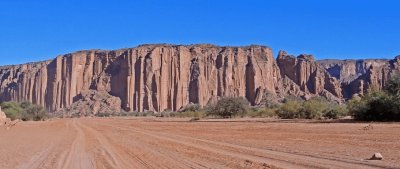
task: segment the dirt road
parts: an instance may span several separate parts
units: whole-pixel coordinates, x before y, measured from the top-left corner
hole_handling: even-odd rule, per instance
[[[370,127],[364,123],[316,123],[223,121],[193,122],[188,122],[183,119],[134,118],[132,119],[67,119],[44,122],[27,122],[21,123],[10,129],[0,128],[0,168],[4,169],[17,168],[58,168],[62,169],[119,168],[123,169],[138,168],[400,168],[400,124],[374,124]],[[376,152],[381,152],[385,159],[381,161],[364,160]]]

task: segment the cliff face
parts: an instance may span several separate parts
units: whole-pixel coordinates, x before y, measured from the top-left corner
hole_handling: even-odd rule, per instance
[[[367,90],[372,89],[380,90],[384,87],[387,81],[390,77],[399,73],[400,67],[400,58],[399,56],[392,60],[379,59],[357,60],[322,60],[317,62],[329,72],[329,73],[340,81],[343,90],[343,94],[345,98],[351,98],[355,94],[364,94]]]
[[[302,55],[295,57],[288,55],[284,52],[280,52],[277,61],[273,57],[271,49],[263,46],[231,47],[222,47],[210,45],[193,45],[189,46],[173,45],[144,45],[135,48],[123,49],[112,51],[92,50],[63,55],[49,61],[11,66],[0,67],[0,101],[29,101],[43,106],[52,111],[57,111],[71,106],[83,92],[92,91],[109,94],[113,97],[118,97],[122,108],[128,111],[162,111],[166,109],[177,110],[190,103],[196,103],[204,105],[221,97],[232,96],[241,96],[247,98],[252,105],[259,104],[267,92],[283,97],[288,95],[303,96],[312,96],[321,95],[333,100],[339,101],[347,96],[346,89],[341,87],[345,82],[349,85],[358,86],[351,83],[359,83],[361,77],[366,77],[366,88],[376,84],[382,86],[387,78],[387,71],[398,68],[398,60],[385,61],[377,66],[365,63],[363,67],[358,68],[357,62],[352,63],[342,62],[318,63],[309,55]],[[348,82],[343,79],[353,79]]]
[[[230,96],[242,96],[247,98],[251,103],[255,104],[261,100],[263,92],[267,90],[274,92],[278,85],[279,71],[269,48],[260,46],[240,47],[220,47],[209,45],[179,46],[167,45],[144,45],[136,48],[111,51],[103,51],[95,50],[78,52],[58,57],[51,61],[4,67],[0,68],[1,85],[0,92],[0,101],[21,101],[28,100],[45,107],[49,110],[59,110],[72,104],[75,97],[83,91],[92,90],[105,91],[121,99],[122,106],[125,110],[136,111],[152,110],[157,111],[168,109],[176,110],[191,102],[203,105],[219,97]]]
[[[331,98],[342,98],[342,95],[339,81],[335,78],[330,75],[329,72],[319,65],[314,59],[313,55],[300,55],[296,57],[289,55],[284,51],[280,51],[278,55],[277,62],[279,66],[281,74],[292,80],[299,86],[302,91],[310,93],[316,95],[320,95]]]

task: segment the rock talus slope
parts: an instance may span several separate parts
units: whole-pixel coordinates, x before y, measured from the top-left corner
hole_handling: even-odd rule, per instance
[[[281,50],[276,61],[270,48],[256,45],[243,47],[222,47],[211,45],[172,45],[160,44],[158,45],[144,45],[132,48],[109,51],[99,50],[93,50],[81,51],[56,57],[55,59],[48,61],[18,65],[0,67],[0,101],[29,101],[43,106],[50,111],[58,111],[70,107],[84,91],[94,91],[118,98],[121,102],[113,101],[113,107],[117,104],[126,111],[150,111],[177,110],[190,103],[206,104],[221,97],[232,96],[243,96],[253,105],[259,104],[266,92],[281,96],[291,95],[304,97],[321,95],[333,100],[339,101],[355,93],[361,93],[372,86],[382,86],[392,71],[399,68],[399,60],[365,63],[363,68],[355,62],[348,63],[344,61],[315,61],[311,55],[290,56]]]

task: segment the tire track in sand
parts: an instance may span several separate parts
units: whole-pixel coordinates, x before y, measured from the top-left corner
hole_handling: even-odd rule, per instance
[[[54,147],[54,145],[49,145],[44,151],[40,152],[32,157],[30,161],[17,168],[24,169],[40,168],[40,167],[44,165],[46,160],[50,155],[51,154]]]
[[[63,166],[58,168],[67,169],[75,168],[91,169],[95,168],[94,163],[94,162],[91,156],[87,153],[85,145],[85,135],[83,131],[79,125],[76,123],[80,123],[75,119],[74,118],[72,124],[73,128],[77,131],[77,133],[76,137],[71,146],[68,152],[66,157],[61,164]]]
[[[94,140],[98,143],[92,143],[90,144],[95,145],[95,148],[91,150],[94,155],[96,159],[96,168],[104,167],[105,168],[119,168],[123,169],[134,168],[139,168],[138,164],[137,162],[133,163],[129,163],[133,160],[127,159],[129,156],[123,152],[115,148],[108,140],[103,134],[86,125],[80,122],[84,120],[78,120],[80,121],[76,124],[82,128],[84,132],[91,136],[92,140]]]

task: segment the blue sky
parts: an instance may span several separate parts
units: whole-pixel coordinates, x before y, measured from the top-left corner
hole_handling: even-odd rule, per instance
[[[293,54],[307,53],[315,55],[317,59],[331,58],[337,59],[382,58],[392,58],[400,53],[400,1],[394,0],[307,0],[297,1],[283,0],[279,1],[273,0],[174,0],[163,1],[149,0],[144,1],[126,0],[103,1],[99,0],[37,0],[33,1],[13,0],[5,0],[0,2],[0,65],[21,63],[44,60],[53,58],[57,55],[84,49],[115,49],[127,47],[132,47],[145,43],[168,43],[181,44],[210,43],[220,45],[242,45],[255,44],[266,45],[272,48],[275,54],[280,50],[285,50]]]

